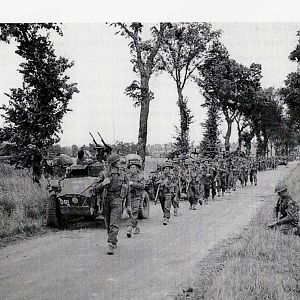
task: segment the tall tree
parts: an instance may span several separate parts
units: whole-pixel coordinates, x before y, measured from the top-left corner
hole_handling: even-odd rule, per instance
[[[250,129],[251,117],[255,103],[255,98],[257,93],[261,88],[260,81],[262,77],[261,72],[261,65],[259,64],[252,63],[250,68],[240,65],[242,72],[240,77],[239,94],[240,95],[237,104],[237,112],[234,118],[237,126],[238,138],[238,152],[240,150],[245,137],[248,141],[246,143],[249,148],[249,138],[254,136],[248,132],[249,134],[244,135],[244,132],[247,128]],[[251,147],[251,140],[250,145]]]
[[[163,33],[169,24],[170,23],[160,23],[158,28],[155,26],[151,28],[151,38],[147,40],[142,40],[141,35],[143,27],[143,24],[136,22],[128,24],[122,23],[113,23],[112,25],[118,29],[116,33],[121,35],[131,40],[129,44],[130,52],[132,58],[131,62],[133,65],[133,70],[139,77],[139,81],[136,80],[126,88],[125,93],[129,96],[133,98],[135,106],[140,106],[140,114],[138,138],[138,154],[142,157],[143,161],[145,160],[147,139],[148,121],[150,102],[153,98],[153,94],[150,89],[149,82],[152,74],[158,71],[157,54],[161,46]]]
[[[285,87],[281,89],[280,93],[283,100],[286,104],[288,108],[288,112],[290,119],[290,125],[294,127],[300,133],[300,30],[297,33],[298,38],[298,42],[295,49],[290,53],[289,58],[292,61],[297,63],[297,71],[292,73],[288,74],[287,78],[285,81]]]
[[[258,91],[255,99],[255,103],[251,116],[252,123],[251,121],[252,128],[256,135],[258,144],[258,148],[257,155],[264,156],[268,153],[268,144],[272,135],[274,135],[282,125],[282,117],[283,109],[282,105],[277,96],[277,94],[274,88],[268,88],[266,89],[262,89]]]
[[[206,58],[203,64],[198,69],[199,76],[194,78],[203,92],[205,99],[206,105],[209,105],[210,101],[214,101],[216,103],[223,113],[227,124],[227,131],[225,137],[225,150],[230,151],[230,140],[232,129],[232,125],[238,113],[238,103],[241,97],[240,92],[241,79],[243,76],[243,67],[230,58],[227,49],[218,41],[212,43],[212,45],[209,50]]]
[[[219,146],[220,142],[219,137],[219,132],[218,127],[220,123],[220,121],[219,110],[216,104],[212,101],[208,106],[207,119],[202,125],[204,129],[203,138],[200,144],[200,149],[204,156],[214,157],[218,154],[219,150]]]
[[[209,44],[220,36],[220,31],[213,31],[210,23],[199,23],[195,22],[185,23],[174,23],[165,30],[163,36],[163,41],[162,46],[159,52],[159,56],[161,64],[161,68],[167,72],[175,82],[177,91],[177,103],[180,113],[180,128],[177,128],[176,144],[178,149],[182,154],[186,154],[189,149],[189,128],[193,117],[191,111],[188,107],[188,99],[183,96],[183,91],[186,84],[196,69],[203,61]]]
[[[11,130],[12,136],[12,141],[17,143],[20,153],[20,160],[29,154],[32,146],[42,152],[46,152],[50,146],[59,141],[58,135],[61,130],[61,122],[63,117],[68,110],[68,105],[74,93],[79,92],[75,83],[69,83],[69,78],[64,72],[73,66],[73,62],[64,57],[57,57],[53,45],[49,37],[50,31],[55,31],[62,36],[62,32],[58,26],[54,24],[0,24],[0,40],[9,43],[13,39],[17,44],[17,49],[15,52],[22,57],[23,61],[20,65],[19,73],[22,75],[23,81],[22,87],[18,88],[11,88],[9,93],[5,93],[9,98],[9,104],[2,107],[5,124]]]

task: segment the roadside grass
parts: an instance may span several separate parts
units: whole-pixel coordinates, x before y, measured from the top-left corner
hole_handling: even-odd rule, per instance
[[[176,299],[199,299],[222,300],[226,299],[235,300],[235,299],[242,300],[262,299],[279,300],[285,299],[292,300],[300,299],[300,237],[292,236],[287,236],[276,231],[267,229],[266,223],[272,218],[272,210],[276,201],[276,196],[266,197],[266,201],[248,227],[239,237],[225,241],[214,249],[199,265],[199,276],[195,280],[194,286],[176,297]],[[290,189],[299,202],[300,190],[300,167],[298,167],[288,181]]]
[[[26,170],[17,170],[8,165],[0,164],[0,238],[3,238],[19,234],[28,234],[39,231],[45,222],[45,215],[47,192],[45,186],[40,187],[33,182]]]

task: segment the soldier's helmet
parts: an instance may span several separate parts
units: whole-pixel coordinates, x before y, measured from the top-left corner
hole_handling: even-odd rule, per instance
[[[167,168],[165,167],[173,168],[173,166],[172,162],[168,161],[163,165],[163,169]]]
[[[121,156],[115,153],[114,153],[110,155],[107,160],[108,164],[111,165],[115,163],[120,160]]]
[[[129,154],[126,156],[127,162],[127,168],[130,168],[130,166],[135,165],[140,168],[142,167],[142,158],[137,154]]]
[[[284,182],[280,182],[276,185],[275,189],[275,193],[277,193],[287,190],[288,187],[286,183]]]

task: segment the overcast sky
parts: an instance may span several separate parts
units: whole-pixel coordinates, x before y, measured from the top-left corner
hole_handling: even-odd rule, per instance
[[[124,95],[124,89],[136,78],[133,72],[128,47],[128,41],[123,37],[114,35],[114,29],[103,23],[62,24],[64,36],[52,35],[57,54],[65,56],[75,61],[75,65],[69,72],[72,82],[77,82],[80,93],[75,95],[69,106],[73,111],[68,113],[63,120],[63,133],[60,141],[61,145],[84,144],[91,142],[89,132],[95,133],[99,130],[107,143],[112,143],[116,140],[137,142],[139,114],[139,108],[134,108],[132,100]],[[223,29],[222,41],[229,51],[231,58],[249,67],[252,62],[261,63],[263,76],[262,83],[263,87],[273,86],[277,88],[282,86],[287,74],[296,70],[296,64],[289,61],[288,56],[297,44],[296,30],[300,30],[300,23],[213,23],[214,29]],[[174,133],[174,125],[178,125],[179,117],[175,83],[166,75],[160,75],[150,80],[150,87],[156,98],[151,102],[148,126],[148,144],[172,142]],[[14,53],[15,45],[0,44],[0,103],[7,103],[8,99],[3,93],[8,92],[10,88],[20,86],[21,80],[20,76],[16,71],[20,62],[18,56]],[[188,97],[190,106],[194,115],[194,122],[191,126],[191,140],[198,144],[202,135],[200,123],[205,121],[206,116],[205,111],[201,106],[203,99],[197,87],[193,82],[189,82],[183,93]],[[225,135],[225,123],[220,128]],[[236,133],[234,132],[232,141],[236,141]]]

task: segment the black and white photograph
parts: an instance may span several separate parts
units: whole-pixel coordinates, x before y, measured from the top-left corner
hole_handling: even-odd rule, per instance
[[[101,4],[89,8],[88,2],[71,11],[72,4],[57,6],[24,6],[24,13],[10,5],[0,20],[0,300],[143,300],[154,299],[253,300],[300,300],[300,22],[286,13],[296,14],[298,7],[286,4],[287,10],[281,10],[280,6],[266,7],[266,15],[261,15],[259,1],[254,1],[255,7],[236,5],[221,6],[214,12],[212,4],[207,6],[208,15],[200,13],[206,6],[181,3],[171,18],[167,7],[175,8],[176,2],[170,5],[135,2],[139,16],[129,2],[110,4],[112,11],[116,8],[118,15],[106,11]],[[103,8],[101,17],[96,16]]]

